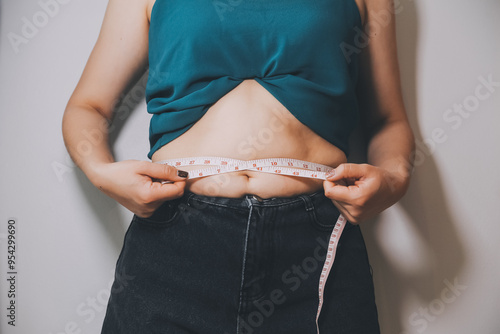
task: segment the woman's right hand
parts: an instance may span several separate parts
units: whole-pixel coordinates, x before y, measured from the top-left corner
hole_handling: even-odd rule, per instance
[[[163,202],[183,196],[186,178],[177,175],[178,169],[172,166],[164,164],[159,164],[147,161],[131,160],[126,160],[118,162],[106,163],[101,165],[96,169],[95,177],[91,180],[94,185],[108,196],[114,199],[139,217],[147,218],[153,214],[155,210],[161,206]],[[161,182],[154,182],[153,179],[173,181],[173,183],[162,184]]]

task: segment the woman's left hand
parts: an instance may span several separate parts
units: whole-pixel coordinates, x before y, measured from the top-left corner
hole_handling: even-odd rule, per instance
[[[397,173],[393,173],[381,168],[368,164],[343,163],[334,169],[334,175],[327,177],[323,184],[325,192],[325,196],[331,199],[333,203],[347,220],[353,224],[357,224],[381,212],[395,203],[403,196],[407,189],[408,185],[408,179],[403,177]]]

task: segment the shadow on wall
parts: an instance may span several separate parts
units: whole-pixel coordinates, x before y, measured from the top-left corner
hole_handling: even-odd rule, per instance
[[[119,252],[123,244],[123,238],[131,218],[130,216],[125,217],[120,204],[100,191],[91,183],[83,172],[78,168],[76,173],[77,179],[80,184],[80,188],[99,221],[94,222],[104,229],[109,241],[113,243],[113,247]],[[115,156],[113,148],[116,141],[124,125],[131,114],[136,110],[138,105],[144,101],[145,87],[148,71],[141,73],[140,77],[136,78],[130,86],[126,88],[125,93],[116,105],[113,119],[109,129],[109,146],[112,154]]]
[[[373,271],[381,332],[385,334],[405,334],[422,333],[438,314],[432,314],[432,304],[446,305],[441,302],[443,289],[447,288],[447,282],[453,284],[464,265],[465,259],[463,245],[458,235],[452,219],[441,180],[439,167],[431,155],[426,154],[421,151],[412,178],[410,188],[405,196],[394,209],[404,211],[411,226],[405,225],[398,226],[398,231],[405,230],[410,239],[415,239],[421,247],[412,249],[408,263],[418,262],[415,258],[423,258],[425,263],[419,263],[417,268],[409,270],[403,268],[389,258],[398,254],[389,253],[380,232],[382,223],[390,223],[385,226],[397,226],[400,222],[384,222],[378,217],[363,223],[362,227]],[[423,137],[418,127],[417,75],[418,71],[416,60],[418,45],[418,9],[414,1],[403,1],[396,13],[397,37],[399,59],[405,104],[408,116],[417,141]],[[408,310],[408,298],[417,298],[419,306]],[[353,139],[353,147],[361,153],[360,144]],[[401,247],[401,243],[392,246],[391,252]],[[353,157],[353,163],[367,158]],[[427,309],[428,314],[424,315],[422,309]]]

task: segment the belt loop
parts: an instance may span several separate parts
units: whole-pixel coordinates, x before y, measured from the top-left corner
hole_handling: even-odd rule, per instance
[[[314,205],[311,198],[307,195],[299,195],[299,197],[303,200],[305,205],[306,211],[309,211],[314,209]]]
[[[250,199],[251,195],[247,195],[249,194],[245,195],[245,199],[247,202],[248,209],[249,208],[253,207],[252,206],[252,200]]]

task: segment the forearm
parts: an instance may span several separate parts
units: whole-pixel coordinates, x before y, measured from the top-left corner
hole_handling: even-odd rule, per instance
[[[414,135],[407,121],[405,119],[387,122],[375,132],[369,141],[367,155],[368,163],[383,169],[388,172],[389,182],[393,191],[398,197],[403,196],[409,185],[410,176],[413,164],[413,154],[415,147]]]
[[[111,153],[108,142],[108,121],[105,117],[92,107],[83,105],[77,105],[69,103],[65,111],[62,122],[62,130],[64,142],[69,153],[72,159],[79,168],[84,172],[91,182],[95,184],[98,173],[98,167],[106,163],[115,162]]]

